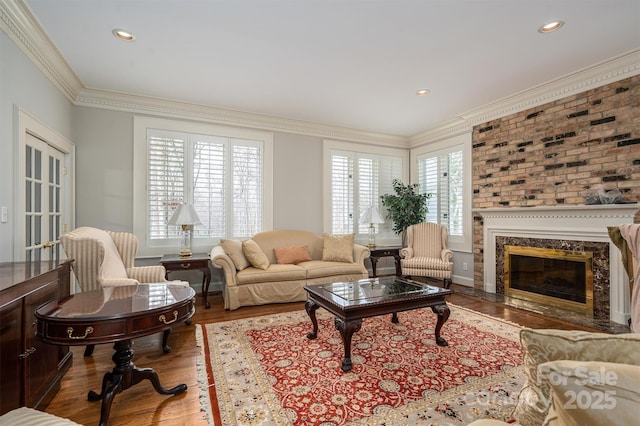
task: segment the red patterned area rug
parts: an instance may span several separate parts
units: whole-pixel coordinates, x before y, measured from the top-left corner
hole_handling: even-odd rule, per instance
[[[199,367],[203,409],[212,425],[464,425],[478,418],[495,418],[509,421],[511,412],[524,382],[519,334],[520,326],[449,304],[452,313],[440,332],[450,345],[443,348],[435,344],[434,331],[437,316],[428,308],[399,313],[399,324],[392,323],[389,316],[365,319],[360,330],[353,335],[352,348],[353,369],[345,374],[340,367],[344,352],[341,338],[333,323],[333,317],[321,308],[317,311],[319,326],[318,339],[310,340],[305,336],[313,328],[305,311],[265,316],[219,323],[198,325],[197,338],[202,351]]]

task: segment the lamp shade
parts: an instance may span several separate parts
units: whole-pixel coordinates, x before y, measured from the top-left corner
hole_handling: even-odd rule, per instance
[[[367,207],[361,214],[359,221],[361,223],[372,223],[377,224],[384,223],[384,219],[381,216],[377,208],[375,207]]]
[[[197,214],[193,205],[188,203],[185,203],[178,206],[172,216],[168,222],[168,225],[182,226],[183,225],[200,225],[202,224]]]

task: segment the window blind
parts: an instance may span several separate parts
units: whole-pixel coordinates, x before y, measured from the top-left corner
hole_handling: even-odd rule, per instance
[[[183,202],[192,203],[203,225],[194,227],[194,239],[219,237],[238,238],[250,236],[262,230],[264,202],[263,197],[264,151],[263,142],[215,135],[207,135],[152,129],[148,129],[148,192],[148,235],[151,240],[179,238],[179,228],[167,225],[176,207]]]
[[[450,235],[463,235],[463,200],[462,196],[463,186],[463,154],[461,149],[450,150],[434,152],[418,157],[418,181],[421,193],[431,193],[432,195],[428,203],[427,221],[439,223],[447,227]]]

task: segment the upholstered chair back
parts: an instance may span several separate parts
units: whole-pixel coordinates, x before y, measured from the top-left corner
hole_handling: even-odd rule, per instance
[[[448,237],[447,228],[436,223],[428,222],[418,223],[407,228],[407,245],[413,249],[413,256],[418,257],[440,258],[442,249],[447,247],[447,241]]]
[[[134,266],[135,256],[138,246],[138,240],[134,234],[123,232],[113,232],[91,227],[80,227],[61,236],[60,240],[67,257],[74,260],[72,266],[80,287],[84,291],[95,290],[105,286],[112,286],[135,285],[141,283],[165,282],[165,269],[160,265],[138,267]],[[185,282],[175,282],[185,285]]]

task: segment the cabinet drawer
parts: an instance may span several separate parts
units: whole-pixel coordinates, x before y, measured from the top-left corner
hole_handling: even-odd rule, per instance
[[[184,270],[195,269],[208,268],[208,260],[183,260],[185,261],[177,262],[165,263],[164,265],[166,269],[171,270]]]

